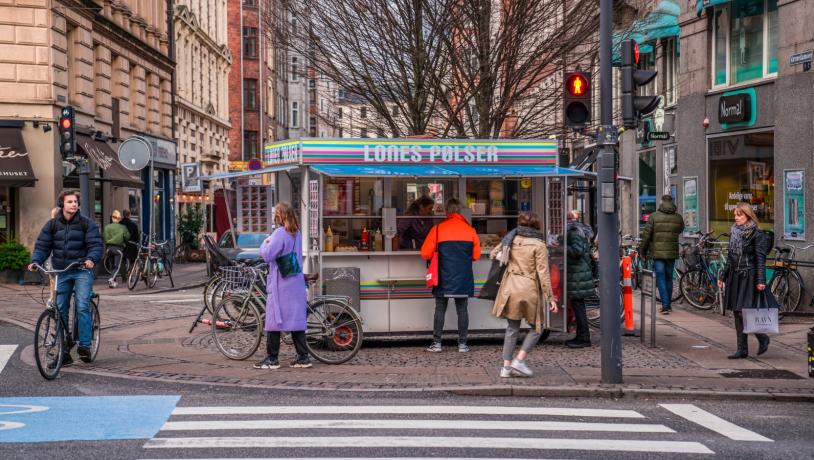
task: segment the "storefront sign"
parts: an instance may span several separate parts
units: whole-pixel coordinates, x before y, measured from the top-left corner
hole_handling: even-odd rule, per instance
[[[790,66],[793,66],[801,64],[809,63],[814,61],[814,50],[808,50],[803,52],[797,53],[790,56]]]
[[[646,137],[648,141],[661,140],[669,140],[670,138],[670,134],[669,132],[659,131],[650,131],[652,132],[648,132]]]
[[[229,172],[238,172],[247,171],[248,169],[248,162],[244,161],[230,161],[228,165],[228,168]]]
[[[395,139],[378,139],[370,143],[365,139],[305,139],[300,141],[282,143],[266,146],[264,160],[269,164],[303,163],[308,164],[421,164],[429,163],[442,164],[525,164],[557,166],[557,141],[530,142],[516,141]]]
[[[719,100],[719,111],[718,115],[719,123],[736,123],[750,120],[751,98],[749,94],[740,93],[727,96],[721,96]]]
[[[153,160],[156,165],[161,165],[176,167],[177,159],[177,147],[175,143],[170,141],[142,134],[140,136],[149,143],[152,150]]]
[[[181,180],[182,192],[189,193],[201,192],[201,181],[198,177],[200,174],[200,165],[197,163],[186,163],[181,165]]]
[[[699,231],[698,204],[698,176],[688,177],[683,178],[683,206],[682,213],[685,225],[684,234],[688,235],[693,233]]]
[[[786,239],[804,241],[805,239],[805,170],[799,169],[795,170],[784,170],[784,223],[783,234]]]

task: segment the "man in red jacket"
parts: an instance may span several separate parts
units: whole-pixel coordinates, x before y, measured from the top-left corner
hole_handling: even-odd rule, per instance
[[[436,303],[433,328],[433,342],[427,351],[432,352],[442,352],[441,343],[448,298],[454,298],[458,317],[458,352],[470,352],[467,340],[469,322],[467,309],[468,297],[474,296],[474,279],[472,263],[480,258],[481,250],[478,236],[474,229],[460,213],[461,203],[453,198],[446,203],[447,218],[430,230],[421,248],[421,256],[426,260],[432,259],[434,253],[438,251],[438,263],[439,283],[432,291]]]

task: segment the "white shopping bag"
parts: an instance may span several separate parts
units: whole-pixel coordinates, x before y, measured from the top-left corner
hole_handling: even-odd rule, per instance
[[[759,333],[766,334],[779,334],[779,328],[778,309],[774,308],[748,308],[742,310],[744,328],[743,332],[747,334]]]

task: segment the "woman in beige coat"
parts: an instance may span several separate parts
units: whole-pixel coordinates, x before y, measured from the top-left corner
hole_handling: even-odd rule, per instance
[[[503,366],[500,372],[500,377],[510,377],[514,374],[530,378],[533,373],[526,363],[528,355],[539,340],[544,327],[545,317],[543,309],[547,306],[552,313],[559,311],[552,290],[549,272],[545,234],[540,231],[539,217],[530,211],[519,214],[517,228],[508,233],[490,255],[492,259],[498,258],[502,264],[507,266],[491,313],[497,317],[505,318],[508,324],[505,335],[503,353]],[[521,323],[524,318],[532,328],[524,339],[520,352],[512,359]]]

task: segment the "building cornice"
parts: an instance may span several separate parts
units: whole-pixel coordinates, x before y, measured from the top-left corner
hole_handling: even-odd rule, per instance
[[[176,22],[180,22],[188,27],[193,33],[199,37],[201,42],[207,45],[213,51],[225,59],[231,65],[232,57],[231,52],[226,44],[221,45],[214,41],[210,35],[203,30],[200,26],[196,16],[186,5],[176,5],[174,18]]]
[[[217,124],[227,128],[231,128],[231,124],[228,120],[221,118],[216,115],[212,115],[202,108],[187,101],[180,97],[177,97],[176,100],[177,105],[197,114],[204,118],[208,119],[213,122]]]

